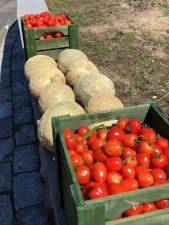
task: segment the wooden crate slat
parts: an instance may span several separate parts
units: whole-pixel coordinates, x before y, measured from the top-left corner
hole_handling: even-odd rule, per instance
[[[64,37],[60,38],[54,38],[50,40],[37,40],[35,41],[36,45],[36,47],[37,51],[42,50],[46,50],[60,48],[68,48],[69,46],[69,37]]]
[[[47,55],[55,59],[56,61],[58,58],[58,56],[61,51],[65,50],[65,48],[61,48],[63,49],[48,50],[42,51],[37,51],[37,55]]]
[[[67,25],[63,25],[61,26],[48,27],[44,28],[34,28],[35,32],[35,39],[39,39],[39,37],[43,34],[47,32],[60,32],[65,35],[68,35],[68,27]]]
[[[79,44],[78,29],[78,25],[76,24],[74,24],[68,27],[69,31],[70,39],[69,38],[70,48],[77,49],[79,48]]]
[[[143,225],[141,224],[148,225],[167,225],[169,220],[169,209],[161,209],[163,210],[159,210],[152,212],[146,213],[139,215],[131,217],[118,220],[114,221],[109,221],[104,224],[107,225]]]
[[[63,135],[63,129],[66,127],[76,130],[80,124],[91,124],[106,120],[115,119],[119,117],[136,117],[140,118],[144,122],[145,120],[149,123],[154,127],[152,122],[150,119],[152,112],[153,114],[152,118],[154,118],[157,125],[158,126],[159,121],[162,125],[159,130],[160,134],[164,127],[165,128],[163,133],[166,134],[169,130],[169,125],[163,117],[163,114],[160,113],[153,104],[147,104],[131,107],[127,107],[123,109],[120,109],[109,112],[90,114],[75,116],[66,116],[58,118],[57,117],[52,119],[55,133],[60,136],[60,149],[64,154],[64,158],[58,160],[66,160],[67,164],[71,173],[72,178],[74,186],[74,190],[76,194],[80,200],[77,206],[77,202],[75,202],[78,210],[78,225],[104,225],[107,221],[110,225],[114,225],[114,221],[110,221],[115,219],[118,215],[122,213],[126,210],[134,205],[141,203],[155,201],[163,199],[169,198],[169,184],[165,184],[157,186],[141,189],[134,191],[120,194],[99,199],[85,201],[80,199],[83,198],[80,191],[80,186],[78,185],[76,177],[69,158],[66,146]],[[146,225],[151,225],[153,224],[158,225],[160,224],[150,223],[149,218]],[[101,208],[102,213],[97,213],[97,207]],[[93,217],[97,218],[98,215],[99,221],[95,220],[93,222]],[[71,225],[75,225],[70,221],[69,221]],[[165,216],[164,214],[163,221],[165,221]],[[131,222],[131,225],[135,225],[136,224]],[[67,177],[64,177],[64,183]],[[102,223],[98,222],[103,219]],[[65,209],[69,211],[69,207]],[[103,216],[100,218],[100,214]],[[138,222],[137,225],[141,225]]]

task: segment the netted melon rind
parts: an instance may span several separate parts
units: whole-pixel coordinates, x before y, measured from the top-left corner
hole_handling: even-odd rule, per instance
[[[52,129],[51,118],[65,115],[75,115],[84,114],[85,112],[83,108],[79,105],[76,103],[68,101],[64,101],[58,103],[53,106],[49,107],[45,113],[43,115],[39,122],[38,129],[38,135],[40,143],[49,150],[54,151],[53,148],[53,138]]]
[[[83,106],[86,106],[91,97],[98,94],[104,94],[108,93],[112,95],[115,95],[115,89],[114,84],[109,78],[104,75],[100,73],[95,73],[97,74],[89,74],[85,76],[78,80],[78,81],[74,86],[74,91],[76,98],[80,101]]]
[[[109,94],[104,94],[100,95],[96,95],[92,97],[89,101],[87,106],[85,107],[85,111],[89,113],[95,113],[99,112],[112,110],[120,108],[123,108],[124,106],[120,99],[119,99],[116,97]]]
[[[97,67],[90,61],[85,60],[81,60],[79,61],[78,61],[72,64],[69,68],[66,74],[66,80],[69,85],[73,86],[77,83],[78,79],[80,79],[84,76],[88,74],[91,74],[92,76],[92,73],[99,73],[99,71]]]
[[[59,70],[60,69],[65,75],[71,65],[76,62],[82,60],[88,60],[87,56],[81,51],[77,49],[67,49],[59,53],[57,64],[58,63]]]
[[[35,56],[34,56],[28,59],[25,64],[24,68],[26,77],[28,78],[28,80],[32,77],[30,76],[36,72],[33,71],[38,71],[38,68],[43,69],[45,69],[45,67],[52,68],[52,67],[55,68],[57,67],[57,64],[54,59],[48,56],[44,55],[37,55]]]
[[[54,105],[59,102],[64,101],[70,101],[75,102],[75,96],[73,90],[67,85],[62,82],[51,82],[50,84],[45,86],[41,91],[39,97],[39,105],[42,112],[46,111],[50,106]]]

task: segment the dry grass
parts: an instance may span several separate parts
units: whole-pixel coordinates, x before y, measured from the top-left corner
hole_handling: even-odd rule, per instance
[[[139,1],[129,0],[124,1],[111,0],[103,1],[99,0],[95,1],[89,0],[48,0],[48,5],[51,10],[56,13],[62,11],[66,11],[67,14],[72,17],[74,21],[78,22],[80,29],[80,47],[89,57],[93,62],[97,64],[99,69],[115,82],[117,96],[123,101],[125,105],[129,105],[148,102],[153,99],[169,113],[169,66],[168,62],[169,56],[169,46],[168,42],[169,38],[169,4],[165,1],[145,0]]]

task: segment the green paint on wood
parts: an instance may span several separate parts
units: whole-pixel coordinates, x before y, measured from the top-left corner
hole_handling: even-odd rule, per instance
[[[72,225],[118,225],[139,225],[144,223],[144,225],[165,225],[169,218],[168,211],[162,210],[138,216],[139,217],[128,218],[116,221],[115,218],[126,210],[136,204],[154,201],[161,199],[169,198],[169,184],[165,184],[129,192],[94,200],[84,201],[73,169],[63,136],[63,129],[66,127],[76,130],[81,124],[91,124],[119,118],[120,117],[130,117],[128,118],[136,117],[140,118],[142,122],[146,122],[148,123],[166,137],[168,137],[169,125],[168,121],[164,117],[164,112],[153,103],[136,106],[134,106],[102,113],[88,114],[76,116],[68,116],[52,118],[53,130],[56,137],[59,137],[59,142],[55,143],[57,156],[60,162],[60,166],[62,166],[62,170],[61,181],[65,188],[63,190],[63,198],[66,199],[66,203],[65,207],[68,215],[69,224]],[[71,198],[73,207],[71,207],[68,201],[68,197]],[[69,179],[72,183],[70,188]]]
[[[36,47],[37,51],[42,50],[47,50],[59,48],[69,48],[69,38],[67,37],[64,37],[60,38],[54,38],[50,40],[36,40],[35,43],[36,43]]]
[[[78,25],[76,24],[72,24],[74,25],[71,25],[68,27],[69,31],[69,38],[70,48],[77,49],[79,48],[79,44],[78,29]]]

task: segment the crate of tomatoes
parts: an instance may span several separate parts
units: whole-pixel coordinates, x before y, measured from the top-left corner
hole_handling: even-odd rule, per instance
[[[52,119],[57,158],[63,204],[65,208],[68,220],[70,225],[118,225],[122,224],[133,225],[165,225],[169,219],[169,138],[169,124],[163,112],[158,106],[153,103],[129,107],[112,111],[93,114],[89,114],[70,117],[69,116]]]
[[[55,15],[50,12],[43,12],[38,14],[26,14],[21,18],[22,30],[24,42],[25,49],[27,58],[29,58],[35,55],[47,55],[57,60],[59,52],[67,48],[73,48],[78,49],[79,45],[78,36],[78,25],[72,22],[72,20],[64,13],[60,13],[59,15]]]

